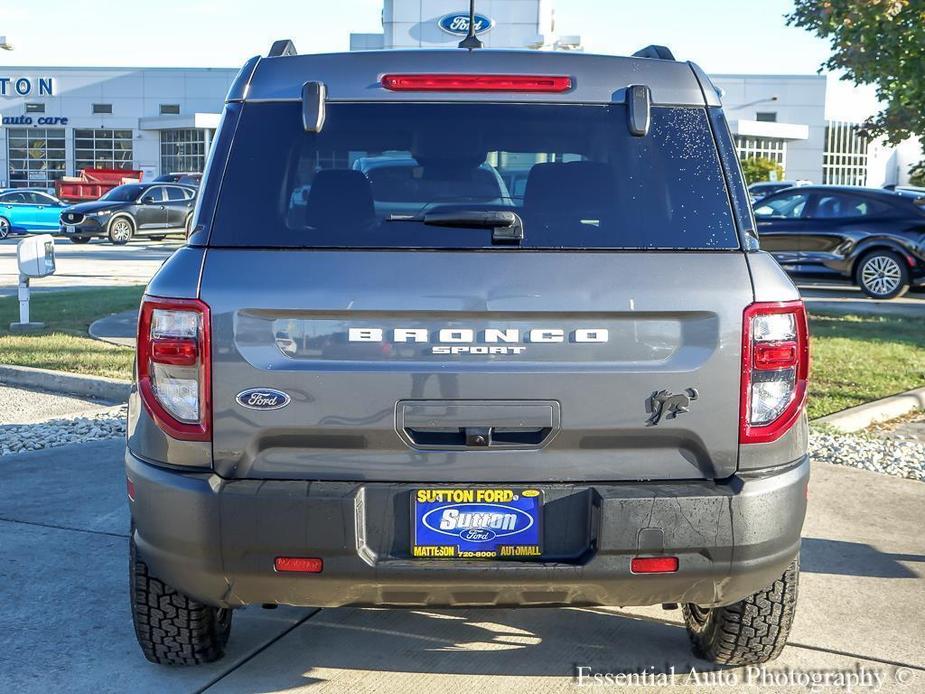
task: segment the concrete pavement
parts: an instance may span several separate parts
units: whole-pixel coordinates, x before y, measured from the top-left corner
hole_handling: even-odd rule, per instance
[[[728,683],[746,683],[747,671],[714,669],[690,655],[679,612],[645,609],[414,610],[338,609],[325,610],[249,608],[236,613],[227,659],[211,666],[181,669],[156,667],[145,662],[133,638],[127,598],[127,516],[119,439],[0,458],[0,691],[26,692],[69,691],[247,692],[294,691],[326,692],[563,691],[575,686],[576,667],[588,667],[582,673],[644,673],[651,678],[674,669],[681,684],[695,667],[702,679],[689,691],[730,691]],[[802,672],[869,669],[886,679],[881,691],[916,692],[925,688],[925,540],[920,528],[925,484],[820,463],[814,467],[804,545],[799,607],[791,644],[764,675],[784,678],[788,668]],[[770,684],[762,691],[781,691],[786,688]]]
[[[170,238],[161,243],[145,239],[131,242],[125,246],[116,246],[96,240],[86,245],[73,244],[66,239],[55,238],[56,274],[32,282],[33,291],[39,291],[139,284],[146,284],[167,257],[182,244],[182,239]],[[0,296],[15,296],[18,284],[18,273],[16,261],[16,246],[21,237],[15,236],[0,242]]]

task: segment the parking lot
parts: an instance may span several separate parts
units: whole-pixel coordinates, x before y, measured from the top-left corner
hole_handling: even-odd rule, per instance
[[[925,683],[925,577],[925,550],[920,521],[925,489],[921,483],[827,464],[814,465],[803,548],[800,599],[789,647],[765,671],[719,670],[691,656],[679,612],[657,608],[619,609],[431,610],[248,608],[237,614],[225,660],[198,668],[156,667],[143,660],[133,637],[127,589],[127,532],[129,523],[121,461],[122,441],[116,439],[4,457],[0,472],[0,544],[6,558],[0,573],[0,690],[15,692],[83,691],[194,692],[349,691],[360,692],[515,691],[565,691],[593,681],[576,677],[595,673],[652,678],[674,672],[676,685],[691,684],[690,691],[730,691],[728,683],[823,671],[865,673],[882,678],[881,691],[921,691]],[[784,691],[771,680],[765,680],[765,691]]]
[[[32,286],[35,291],[141,284],[145,284],[161,264],[183,241],[177,237],[158,242],[148,240],[134,241],[124,246],[116,246],[100,241],[94,241],[86,245],[77,245],[59,237],[55,241],[55,249],[57,270],[54,275],[33,282]],[[16,260],[16,247],[21,237],[14,236],[0,242],[0,296],[15,296],[17,291],[18,275]]]

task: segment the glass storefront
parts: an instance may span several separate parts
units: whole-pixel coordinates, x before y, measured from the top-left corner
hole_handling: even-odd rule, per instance
[[[88,168],[133,169],[133,130],[95,129],[75,129],[74,134],[75,160],[75,172]]]
[[[66,169],[65,146],[65,130],[61,128],[12,128],[7,130],[9,181],[10,187],[29,187],[47,189],[53,189],[55,181],[63,177]]]
[[[187,128],[183,129],[170,129],[162,130],[160,135],[161,173],[180,172],[200,172],[204,170],[207,152],[206,142],[207,132],[211,138],[212,131],[196,128]]]

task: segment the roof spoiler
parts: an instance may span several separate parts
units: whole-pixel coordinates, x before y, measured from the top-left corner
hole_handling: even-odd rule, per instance
[[[676,59],[670,49],[665,46],[652,44],[641,49],[632,54],[633,57],[666,60],[674,61]]]
[[[294,56],[298,54],[293,43],[290,39],[282,39],[274,42],[269,51],[267,57],[273,57]]]

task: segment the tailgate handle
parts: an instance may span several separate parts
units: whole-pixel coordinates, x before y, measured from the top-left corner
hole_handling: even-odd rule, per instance
[[[415,448],[440,449],[512,449],[538,448],[546,445],[559,430],[559,403],[554,401],[400,401],[396,413],[396,429],[405,442]]]

